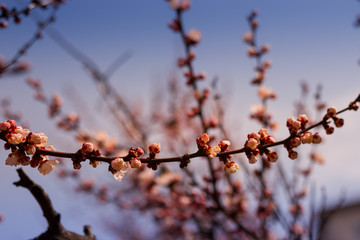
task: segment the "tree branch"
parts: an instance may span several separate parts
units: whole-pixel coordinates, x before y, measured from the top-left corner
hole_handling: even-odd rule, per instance
[[[91,226],[84,226],[84,231],[85,235],[83,236],[77,234],[66,230],[63,226],[60,221],[61,216],[54,208],[52,204],[51,200],[48,195],[41,186],[33,182],[26,174],[21,168],[17,169],[20,180],[12,184],[18,187],[23,187],[29,190],[41,208],[44,216],[48,223],[48,229],[43,233],[39,236],[32,240],[44,240],[48,239],[59,240],[94,240],[96,239],[91,230]]]

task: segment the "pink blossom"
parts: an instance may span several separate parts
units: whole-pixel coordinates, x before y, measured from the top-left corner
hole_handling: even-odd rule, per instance
[[[292,126],[292,123],[296,120],[292,117],[288,117],[287,120],[286,125],[290,130]]]
[[[3,122],[1,122],[0,125],[0,131],[9,131],[9,130],[11,126],[9,122],[5,121]]]
[[[263,128],[259,130],[260,138],[260,139],[264,139],[269,136],[268,131],[267,129]]]
[[[260,86],[259,86],[258,90],[258,94],[261,99],[266,99],[268,98],[273,99],[277,97],[276,93],[273,92],[270,88],[266,88],[266,87],[262,85]]]
[[[267,144],[271,144],[276,142],[275,138],[273,137],[268,136],[265,140],[266,145]]]
[[[50,173],[55,167],[55,166],[59,164],[59,161],[57,160],[44,160],[46,161],[42,161],[39,166],[38,169],[41,174],[46,175]]]
[[[250,164],[255,164],[257,161],[257,156],[255,155],[250,155],[248,158]]]
[[[222,152],[224,152],[228,150],[229,150],[230,145],[231,145],[230,141],[226,140],[222,140],[219,144],[220,147]]]
[[[37,147],[45,147],[47,145],[48,141],[48,137],[43,133],[30,133],[29,136],[28,141],[33,144]]]
[[[309,121],[307,115],[305,114],[301,114],[299,115],[297,120],[301,122],[302,123],[307,123]]]
[[[249,138],[251,139],[247,140],[246,145],[246,147],[252,149],[250,150],[255,150],[257,148],[258,144],[259,144],[257,140],[253,138]]]
[[[14,132],[17,133],[21,134],[25,139],[28,135],[29,135],[30,131],[29,129],[24,128],[20,126],[18,126],[16,127]]]
[[[150,154],[156,154],[160,153],[161,147],[160,143],[154,143],[149,146],[149,150]]]
[[[10,127],[13,128],[14,128],[18,125],[17,124],[15,120],[8,120],[9,124],[10,122]]]
[[[238,164],[234,161],[228,161],[230,162],[226,163],[225,168],[225,172],[229,174],[235,173],[238,169],[239,171],[239,167]]]
[[[253,40],[253,33],[251,32],[247,32],[249,33],[245,33],[243,36],[243,41],[247,43],[251,44]]]
[[[120,171],[123,167],[125,163],[123,159],[118,157],[116,158],[115,159],[111,161],[111,167],[116,171]]]
[[[300,136],[301,140],[303,144],[307,144],[312,143],[313,137],[312,133],[308,132],[306,132]]]
[[[187,38],[191,43],[195,44],[199,42],[201,40],[202,36],[201,32],[197,30],[193,29],[192,29],[188,32],[187,37]]]
[[[292,124],[292,127],[294,131],[298,131],[301,127],[301,122],[296,120],[296,122],[295,120]]]
[[[248,139],[253,138],[259,141],[260,139],[260,134],[256,132],[251,132],[253,133],[248,134],[247,138],[248,136]]]
[[[213,158],[216,157],[219,152],[221,152],[221,150],[220,146],[216,145],[216,146],[211,147],[207,149],[206,154],[207,154],[209,158]]]
[[[16,166],[20,164],[19,161],[19,159],[24,155],[20,153],[20,150],[16,149],[16,150],[9,154],[7,160],[6,158],[5,164],[11,166]]]
[[[82,153],[90,153],[94,151],[94,147],[93,143],[87,142],[83,143],[83,144],[81,149]]]
[[[124,162],[124,163],[119,171],[114,172],[113,174],[114,178],[118,181],[121,181],[130,168],[129,164],[130,165],[128,162]]]
[[[203,134],[196,139],[198,140],[196,140],[198,145],[203,147],[208,144],[210,140],[210,136],[206,133]]]
[[[16,145],[22,143],[23,141],[24,143],[26,139],[24,138],[22,134],[18,133],[11,133],[6,135],[8,143]]]
[[[28,155],[32,155],[35,154],[36,150],[36,147],[34,145],[30,144],[26,146],[25,149],[25,150]]]
[[[141,167],[141,163],[142,164],[140,160],[137,158],[131,158],[130,162],[131,168],[137,168]]]
[[[136,156],[139,157],[144,154],[144,152],[139,146],[136,150]]]

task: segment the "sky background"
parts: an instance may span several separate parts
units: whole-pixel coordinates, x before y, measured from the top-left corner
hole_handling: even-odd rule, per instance
[[[199,45],[193,48],[197,55],[194,65],[197,72],[206,71],[209,80],[218,75],[220,82],[220,88],[226,97],[229,111],[228,120],[240,140],[249,132],[258,131],[259,125],[249,122],[250,105],[258,103],[257,90],[249,84],[254,74],[255,61],[246,56],[247,47],[242,41],[242,35],[249,30],[245,17],[254,9],[258,9],[260,26],[258,33],[258,42],[271,44],[271,51],[265,56],[274,63],[267,73],[266,85],[278,93],[279,98],[268,106],[281,126],[276,135],[279,140],[287,136],[285,125],[286,118],[294,113],[294,103],[299,97],[299,84],[303,79],[308,82],[313,93],[318,83],[323,85],[323,98],[327,104],[343,108],[360,93],[359,70],[358,61],[360,57],[359,30],[354,27],[354,22],[360,11],[360,2],[353,0],[306,0],[300,1],[278,0],[230,0],[224,1],[196,0],[184,15],[184,23],[187,30],[194,28],[202,32],[203,37]],[[69,1],[61,7],[57,15],[57,21],[50,27],[56,30],[81,51],[87,54],[101,69],[105,69],[119,56],[125,52],[131,52],[132,56],[111,78],[113,85],[130,100],[141,101],[146,105],[151,99],[150,91],[155,86],[162,86],[174,72],[181,77],[181,73],[176,66],[177,58],[183,56],[184,50],[178,35],[174,33],[166,26],[176,15],[163,0],[142,1],[138,0],[129,1],[117,0],[100,1],[89,0],[85,1]],[[54,122],[48,120],[46,108],[33,99],[33,93],[25,83],[25,77],[31,76],[42,80],[45,89],[49,94],[58,92],[65,95],[69,88],[75,86],[79,96],[90,105],[96,105],[100,100],[94,85],[81,65],[64,51],[45,33],[44,38],[36,43],[23,58],[31,62],[31,71],[27,74],[15,77],[1,78],[0,97],[12,99],[12,109],[22,111],[24,119],[28,120],[33,131],[46,133],[57,148],[66,151],[76,151],[79,147],[76,143],[69,141],[70,137],[54,129]],[[326,164],[315,169],[314,183],[318,186],[326,186],[330,200],[335,201],[345,188],[349,201],[354,201],[360,197],[360,158],[356,151],[359,147],[360,113],[348,112],[344,114],[345,124],[343,128],[335,130],[335,134],[327,138],[319,150],[325,154]],[[23,189],[17,189],[11,183],[18,179],[15,168],[3,165],[0,169],[1,182],[0,213],[4,215],[4,221],[0,223],[0,239],[23,239],[37,236],[47,227],[35,200]],[[94,232],[104,239],[111,239],[102,226],[96,225],[96,215],[82,206],[84,198],[72,193],[73,187],[63,183],[53,174],[43,177],[35,169],[25,169],[34,180],[40,183],[50,195],[56,208],[62,215],[65,227],[80,234],[83,224],[93,225]],[[36,26],[33,18],[25,18],[19,26],[9,22],[9,28],[0,31],[0,55],[10,59],[16,52],[34,33]],[[22,1],[0,1],[10,6],[22,6]],[[38,17],[46,16],[49,11],[36,11]],[[70,112],[73,106],[65,100],[65,106]],[[8,153],[2,150],[0,156],[4,160]],[[98,178],[111,178],[106,172]],[[98,174],[90,169],[85,174]],[[95,118],[102,120],[101,112]],[[104,212],[112,210],[104,206]]]

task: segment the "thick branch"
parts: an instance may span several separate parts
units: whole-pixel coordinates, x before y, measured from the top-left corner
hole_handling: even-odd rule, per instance
[[[20,180],[13,184],[18,187],[20,186],[25,188],[29,190],[38,203],[42,210],[43,214],[46,219],[48,223],[48,230],[33,240],[43,240],[47,239],[62,240],[94,240],[96,239],[91,230],[90,226],[84,226],[85,237],[72,232],[67,231],[62,225],[60,221],[60,214],[56,212],[48,195],[41,186],[33,182],[25,173],[21,168],[17,169]]]

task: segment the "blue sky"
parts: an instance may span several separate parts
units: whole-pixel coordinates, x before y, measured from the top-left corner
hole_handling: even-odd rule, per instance
[[[195,70],[207,72],[209,79],[219,75],[221,89],[229,96],[230,122],[239,124],[235,127],[244,137],[250,131],[257,130],[259,126],[249,123],[247,118],[250,105],[257,102],[256,89],[248,84],[253,76],[254,60],[246,57],[246,46],[242,41],[242,35],[249,30],[245,18],[252,9],[258,9],[260,25],[258,39],[260,43],[269,43],[272,47],[267,57],[272,60],[273,66],[268,72],[266,84],[279,94],[279,99],[269,105],[279,123],[284,123],[286,118],[293,113],[293,103],[299,97],[299,80],[307,80],[313,90],[318,83],[324,84],[323,97],[329,105],[344,106],[360,92],[358,59],[360,58],[359,30],[352,25],[360,11],[360,2],[353,0],[304,0],[300,1],[278,0],[229,0],[225,1],[203,0],[194,0],[191,9],[184,14],[185,29],[195,28],[203,33],[203,39],[195,49],[196,55]],[[184,51],[179,37],[166,26],[175,16],[165,1],[115,0],[102,1],[90,0],[86,1],[69,1],[58,11],[56,23],[52,27],[58,31],[80,50],[84,52],[98,64],[101,69],[106,69],[113,60],[126,51],[130,51],[133,55],[111,78],[112,83],[123,94],[131,99],[148,99],[150,86],[165,83],[170,75],[175,72],[182,76],[175,64],[177,58],[183,55]],[[31,99],[33,94],[26,85],[24,79],[29,76],[41,79],[47,91],[65,93],[68,86],[75,86],[80,96],[91,104],[96,104],[100,99],[93,84],[79,63],[62,50],[46,33],[43,39],[35,44],[24,58],[32,62],[32,69],[29,74],[0,80],[2,85],[0,89],[1,98],[11,97],[15,109],[21,109],[25,119],[29,120],[34,131],[48,133],[50,139],[58,139],[59,132],[52,132],[53,123],[47,120],[47,113],[43,106]],[[320,185],[327,185],[332,198],[336,198],[342,188],[347,188],[351,199],[359,196],[353,183],[358,180],[359,158],[352,153],[359,143],[359,113],[345,113],[345,126],[326,139],[323,149],[328,161],[327,165],[317,168],[316,182]],[[0,224],[0,237],[7,239],[23,239],[27,237],[34,237],[44,229],[45,224],[36,205],[26,192],[11,185],[17,178],[15,170],[7,166],[0,166],[0,174],[4,178],[0,185],[6,195],[1,197],[0,213],[5,214],[5,221]],[[25,41],[30,38],[35,28],[34,20],[26,17],[18,27],[9,22],[9,28],[0,31],[0,55],[10,58]],[[75,193],[64,197],[65,187],[53,176],[44,178],[34,171],[33,177],[45,186],[58,204],[60,212],[68,213],[80,207],[75,204],[69,206],[63,202],[69,202],[69,198],[78,198]],[[72,214],[63,216],[64,221],[80,233],[84,218],[76,217],[74,222]],[[20,217],[32,223],[20,233],[15,227]],[[58,148],[74,151],[79,146],[59,141]],[[10,6],[17,6],[22,1],[1,1]],[[279,130],[278,139],[286,135],[286,130]],[[25,203],[14,203],[14,199],[27,199]],[[4,158],[7,154],[1,151],[0,156]],[[106,234],[97,229],[102,235],[106,240]],[[71,104],[65,103],[71,110]],[[62,140],[65,134],[60,134]]]

